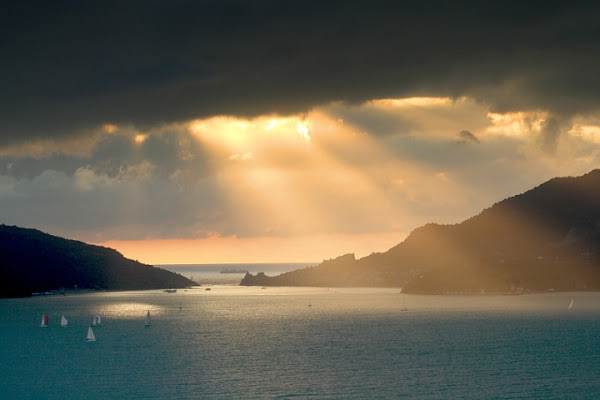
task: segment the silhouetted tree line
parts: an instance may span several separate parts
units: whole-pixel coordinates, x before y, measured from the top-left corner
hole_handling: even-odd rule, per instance
[[[192,281],[180,275],[131,260],[124,257],[114,249],[87,244],[79,241],[70,240],[50,235],[34,229],[27,229],[14,226],[0,225],[0,297],[15,297],[28,296],[33,293],[72,288],[87,289],[128,290],[170,288],[180,288],[196,285]]]

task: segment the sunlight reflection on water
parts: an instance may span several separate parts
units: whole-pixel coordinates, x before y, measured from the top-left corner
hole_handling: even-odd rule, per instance
[[[235,398],[408,398],[412,399],[449,398],[600,398],[600,342],[600,293],[561,293],[515,296],[434,296],[401,294],[398,289],[343,288],[269,288],[214,285],[209,292],[204,287],[168,293],[158,291],[100,293],[0,300],[0,359],[7,362],[0,363],[0,388],[3,398],[35,399],[42,398],[212,399]],[[94,313],[102,317],[102,326],[95,328],[96,342],[85,343],[85,334]],[[143,321],[147,309],[153,314],[153,325],[145,329]],[[50,315],[50,327],[39,328],[41,314]],[[69,327],[61,328],[58,324],[62,313],[69,317]]]
[[[115,303],[111,303],[99,306],[97,309],[97,313],[105,318],[120,319],[141,318],[145,317],[147,311],[151,312],[152,316],[156,316],[163,313],[164,309],[155,305],[147,303],[129,302],[119,302]]]

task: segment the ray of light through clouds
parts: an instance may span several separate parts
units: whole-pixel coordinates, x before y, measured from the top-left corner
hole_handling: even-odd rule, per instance
[[[18,87],[7,81],[1,103],[11,116],[0,123],[0,223],[38,228],[57,235],[115,247],[129,257],[153,264],[172,263],[317,261],[350,252],[360,256],[386,250],[403,240],[411,230],[428,222],[458,223],[500,200],[528,189],[554,176],[579,175],[600,166],[600,114],[595,94],[579,81],[591,76],[582,60],[595,67],[597,59],[583,57],[596,46],[583,36],[576,49],[554,39],[598,31],[582,5],[563,11],[573,18],[557,25],[561,13],[546,9],[519,19],[498,19],[461,6],[463,23],[445,20],[446,7],[439,7],[422,28],[410,21],[411,11],[419,21],[425,18],[418,4],[402,11],[389,5],[350,2],[336,15],[333,5],[307,6],[226,2],[222,5],[184,2],[178,6],[159,3],[155,26],[144,18],[154,13],[151,7],[136,14],[126,6],[121,10],[133,25],[122,26],[125,41],[95,37],[84,27],[58,29],[44,40],[49,49],[59,49],[55,37],[69,37],[81,29],[92,44],[77,58],[53,61],[45,69],[37,64],[49,55],[35,45],[20,55],[18,42],[6,41],[2,46],[13,56],[3,68],[4,76],[24,77],[21,67],[28,64],[33,81]],[[33,32],[38,32],[42,15],[14,5],[8,14],[27,19]],[[52,9],[44,11],[70,21],[78,11]],[[222,27],[200,17],[200,11],[221,16]],[[7,22],[5,29],[23,33],[22,43],[32,43],[21,27]],[[506,39],[486,30],[489,17]],[[555,57],[569,52],[573,68]],[[456,42],[433,29],[440,24]],[[396,58],[395,52],[412,52],[413,58]],[[217,37],[214,44],[199,41],[199,37]],[[111,14],[89,6],[114,23]],[[97,68],[81,64],[85,59],[96,61]],[[312,24],[312,34],[305,30],[307,17]],[[67,47],[78,48],[78,41],[70,40]],[[547,29],[534,30],[533,21]]]

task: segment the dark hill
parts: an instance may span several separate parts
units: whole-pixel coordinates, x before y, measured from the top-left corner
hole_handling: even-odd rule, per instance
[[[502,201],[460,224],[450,225],[429,224],[416,229],[401,243],[384,253],[377,253],[358,260],[349,255],[326,261],[318,266],[290,272],[276,277],[246,275],[242,285],[375,286],[402,286],[406,292],[434,293],[455,292],[500,292],[530,290],[600,290],[600,169],[580,177],[555,178],[529,191]]]
[[[81,289],[131,290],[169,288],[181,288],[196,285],[196,283],[180,275],[127,259],[113,249],[87,244],[50,235],[37,230],[4,225],[0,225],[0,297],[12,297],[27,296],[37,292],[56,290],[61,288],[70,289],[76,286]]]

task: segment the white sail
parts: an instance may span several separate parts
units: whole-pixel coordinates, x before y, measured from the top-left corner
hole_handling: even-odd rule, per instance
[[[68,323],[68,321],[64,315],[61,316],[61,321],[60,326],[63,327],[67,327]]]
[[[96,315],[93,317],[92,326],[99,326],[101,323],[101,319],[99,315]]]
[[[147,326],[151,326],[152,325],[151,320],[151,318],[149,310],[148,309],[145,319],[145,324],[143,325]]]
[[[40,327],[47,327],[49,322],[49,320],[48,316],[44,314],[41,321]]]
[[[86,337],[86,341],[90,342],[91,341],[96,341],[96,339],[91,326],[88,329],[87,335]]]
[[[571,301],[569,305],[568,309],[571,309],[572,308],[574,303],[574,299],[571,299]]]

